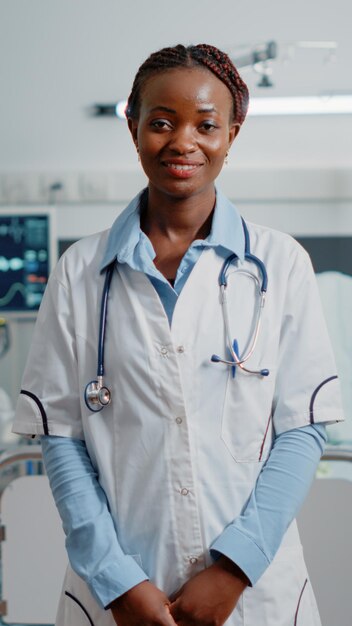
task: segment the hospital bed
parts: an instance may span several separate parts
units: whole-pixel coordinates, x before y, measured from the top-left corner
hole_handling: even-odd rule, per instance
[[[0,624],[33,625],[54,625],[56,608],[67,561],[64,546],[64,536],[59,518],[54,506],[46,475],[41,475],[41,447],[36,445],[18,447],[0,455],[1,573],[2,584],[0,606]],[[323,626],[352,626],[351,586],[350,581],[352,557],[351,531],[352,527],[352,449],[332,447],[326,450],[321,466],[308,498],[299,516],[298,521],[308,567],[320,610]],[[341,475],[342,466],[346,467]]]
[[[323,626],[352,626],[352,589],[351,585],[352,543],[352,448],[328,447],[319,468],[318,477],[314,482],[309,495],[298,517],[298,524],[308,569],[319,607]]]
[[[0,496],[1,532],[2,539],[1,550],[1,574],[2,582],[1,605],[1,624],[28,624],[34,625],[53,624],[67,562],[64,544],[64,533],[51,495],[47,477],[37,473],[42,471],[41,450],[40,445],[20,446],[0,455],[0,479],[5,475],[2,484],[3,491]],[[6,476],[11,479],[5,487]]]

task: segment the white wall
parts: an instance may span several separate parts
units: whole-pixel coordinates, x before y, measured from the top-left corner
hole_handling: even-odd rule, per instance
[[[111,119],[92,119],[87,116],[85,108],[95,101],[113,101],[127,96],[138,66],[150,52],[165,45],[206,41],[231,51],[237,46],[275,39],[282,44],[297,40],[336,40],[339,45],[336,64],[323,63],[324,55],[316,52],[297,54],[294,62],[279,61],[275,65],[271,95],[299,95],[351,91],[350,72],[351,46],[350,30],[351,4],[346,0],[323,3],[319,0],[295,0],[294,4],[275,0],[252,0],[246,4],[235,0],[179,0],[175,6],[162,0],[73,0],[0,0],[0,69],[1,81],[0,120],[0,172],[39,172],[128,170],[137,168],[137,160],[124,122]],[[352,167],[352,116],[319,117],[248,119],[232,151],[231,160],[236,167],[248,168],[301,167]],[[252,73],[244,72],[253,96],[268,94],[256,87],[257,77]]]

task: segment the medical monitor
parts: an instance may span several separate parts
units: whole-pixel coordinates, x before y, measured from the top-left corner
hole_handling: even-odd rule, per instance
[[[40,305],[50,272],[57,258],[56,243],[54,236],[54,208],[35,208],[1,207],[0,212],[0,314],[6,312],[27,313],[36,312]]]

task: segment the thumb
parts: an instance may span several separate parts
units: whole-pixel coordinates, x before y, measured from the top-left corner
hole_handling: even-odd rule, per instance
[[[173,617],[174,617],[171,611],[171,605],[166,605],[165,608],[166,608],[167,616],[167,620],[165,623],[166,626],[177,626],[176,622],[175,622]]]

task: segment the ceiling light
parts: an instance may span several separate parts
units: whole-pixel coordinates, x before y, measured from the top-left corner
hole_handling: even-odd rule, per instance
[[[290,97],[279,97],[251,98],[248,114],[253,116],[284,115],[309,115],[332,114],[352,114],[352,95],[335,95],[331,96]]]
[[[248,115],[255,116],[272,116],[291,115],[352,114],[352,95],[333,95],[331,96],[286,97],[271,97],[251,98],[249,108]],[[91,110],[92,116],[116,116],[120,119],[125,119],[126,100],[121,100],[114,104],[96,104]]]

